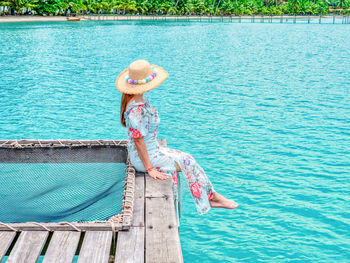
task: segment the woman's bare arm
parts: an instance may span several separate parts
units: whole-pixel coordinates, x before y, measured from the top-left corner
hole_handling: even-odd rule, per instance
[[[145,169],[146,169],[152,166],[152,164],[149,158],[148,152],[145,144],[143,136],[139,138],[133,138],[138,152],[140,158],[144,165]]]
[[[141,138],[134,138],[134,141],[140,158],[144,165],[145,169],[152,167],[152,164],[149,158],[148,152],[143,137],[139,137]],[[164,174],[154,169],[152,169],[148,171],[148,174],[155,179],[167,179],[167,176]]]

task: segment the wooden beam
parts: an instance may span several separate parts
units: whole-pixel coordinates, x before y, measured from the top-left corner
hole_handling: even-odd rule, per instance
[[[144,263],[144,237],[145,233],[144,222],[145,222],[144,215],[144,208],[145,204],[144,193],[144,183],[145,173],[137,173],[135,180],[134,209],[133,219],[132,221],[131,228],[127,231],[119,231],[118,234],[117,244],[115,254],[115,262],[136,263],[141,262],[139,263]]]
[[[110,253],[112,239],[113,233],[112,231],[86,231],[85,235],[78,259],[78,263],[97,263],[108,262]]]
[[[0,262],[5,255],[13,240],[16,235],[16,232],[12,231],[2,231],[4,232],[0,232]]]
[[[145,262],[183,262],[183,259],[176,216],[173,193],[172,190],[172,178],[168,178],[167,180],[155,180],[146,174],[145,177],[145,235]],[[160,142],[162,146],[166,146],[166,140]]]
[[[122,231],[118,232],[118,238],[116,251],[115,256],[115,263],[144,263],[144,235],[145,227],[132,227],[127,231]]]
[[[50,262],[60,263],[73,262],[75,252],[78,246],[81,233],[74,231],[58,231],[54,232],[49,244],[49,246],[45,254],[43,261],[43,263],[52,263]]]
[[[143,173],[136,173],[135,178],[134,202],[134,206],[133,211],[134,211],[133,215],[133,219],[131,225],[132,226],[139,227],[143,227],[144,225],[144,207],[145,199],[144,201],[145,195],[145,174]]]
[[[165,180],[161,180],[155,179],[149,176],[150,175],[145,175],[146,186],[145,197],[169,197],[173,195],[172,188],[172,178],[169,178]]]
[[[26,263],[36,263],[39,257],[48,236],[49,232],[47,231],[23,231],[20,235],[9,256],[7,262]]]
[[[110,223],[106,221],[106,223],[102,222],[103,223],[74,223],[75,226],[84,231],[110,231],[112,228]],[[42,227],[28,222],[29,223],[9,223],[7,224],[17,229],[23,231],[42,231],[43,229]],[[75,229],[71,226],[66,224],[58,223],[40,223],[43,225],[47,227],[52,231],[75,231]],[[116,230],[120,230],[123,228],[121,223],[115,223],[115,228]],[[7,230],[9,230],[9,228],[3,225],[0,225],[0,231]]]
[[[146,253],[145,258],[145,262],[183,262],[180,239],[177,225],[174,205],[174,201],[172,197],[166,198],[152,198],[146,197],[146,238],[145,249]]]

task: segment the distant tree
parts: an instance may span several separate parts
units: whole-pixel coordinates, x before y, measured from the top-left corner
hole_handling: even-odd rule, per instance
[[[0,6],[7,6],[13,10],[14,10],[16,15],[21,14],[21,11],[26,8],[31,8],[31,9],[35,8],[36,4],[37,1],[29,0],[12,0],[8,1],[0,1]]]

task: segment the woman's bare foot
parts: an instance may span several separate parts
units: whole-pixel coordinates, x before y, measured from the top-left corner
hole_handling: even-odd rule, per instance
[[[233,209],[238,207],[239,205],[235,201],[228,199],[216,192],[214,192],[211,199],[209,201],[211,207],[214,208],[222,208]]]

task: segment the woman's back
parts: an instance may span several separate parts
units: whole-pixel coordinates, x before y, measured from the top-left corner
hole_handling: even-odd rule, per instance
[[[126,110],[124,114],[127,129],[127,134],[129,138],[128,147],[130,153],[137,157],[137,149],[134,140],[135,139],[143,137],[148,151],[151,153],[155,153],[159,148],[159,144],[157,140],[157,133],[160,120],[158,113],[158,111],[151,106],[148,98],[144,96],[144,101],[136,102],[133,98],[128,104]]]

